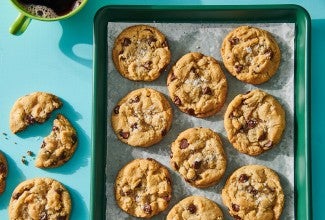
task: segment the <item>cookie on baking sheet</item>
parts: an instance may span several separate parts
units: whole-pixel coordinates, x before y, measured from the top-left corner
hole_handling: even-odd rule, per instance
[[[32,178],[34,179],[29,179],[22,182],[16,187],[12,194],[9,205],[8,209],[9,215],[9,219],[13,220],[16,219],[61,219],[68,220],[70,216],[72,206],[71,201],[70,195],[66,188],[62,184],[56,180],[49,178]]]
[[[218,134],[207,128],[198,127],[188,129],[180,133],[176,140],[172,143],[171,148],[170,163],[172,168],[176,171],[189,183],[193,186],[200,188],[208,187],[218,182],[225,172],[227,163],[221,140]]]
[[[227,83],[226,78],[218,62],[213,57],[207,56],[197,52],[192,52],[185,55],[179,59],[169,72],[167,80],[167,84],[170,96],[175,105],[183,112],[200,118],[211,116],[218,112],[224,104],[227,94]]]
[[[165,167],[155,160],[150,158],[145,159],[135,159],[124,166],[118,173],[115,184],[115,197],[118,205],[122,210],[135,217],[149,218],[165,210],[171,200],[172,192],[171,180],[169,172]]]
[[[143,147],[148,147],[160,141],[167,133],[170,129],[172,121],[172,109],[169,103],[162,93],[150,88],[143,88],[132,91],[119,101],[113,110],[111,118],[112,127],[118,138],[123,142],[132,146]]]
[[[6,185],[6,180],[8,173],[8,166],[7,161],[3,153],[0,150],[0,194],[4,192]]]
[[[260,84],[267,81],[276,73],[280,63],[281,57],[280,49],[277,43],[270,33],[265,30],[249,26],[240,26],[231,31],[225,38],[222,44],[221,51],[222,58],[225,66],[230,73],[238,79],[244,82],[252,84]]]
[[[224,125],[229,140],[232,144],[239,152],[254,156],[262,153],[267,150],[273,148],[276,144],[280,142],[286,123],[285,118],[285,111],[279,102],[271,95],[261,90],[257,89],[244,94],[239,94],[231,101],[227,108],[224,118]]]
[[[35,166],[41,168],[48,168],[57,167],[62,165],[68,161],[72,156],[77,148],[78,140],[76,131],[69,121],[62,114],[58,114],[55,120],[54,120],[51,133],[46,137],[44,139],[42,143],[41,148],[38,154],[35,162]]]
[[[222,201],[228,208],[229,212],[234,218],[239,219],[271,220],[279,219],[284,205],[284,194],[277,174],[269,168],[259,165],[247,165],[236,170],[228,179],[222,191]]]
[[[114,43],[112,54],[114,64],[116,68],[120,73],[124,77],[134,81],[152,81],[158,78],[170,62],[171,55],[165,35],[156,28],[148,25],[134,25],[125,29],[119,34]]]
[[[209,199],[201,196],[189,196],[177,203],[170,211],[167,216],[166,220],[189,220],[193,219],[210,220],[224,220],[222,211],[216,203]]]
[[[50,115],[50,113],[62,106],[62,103],[58,97],[52,94],[44,92],[35,92],[30,94],[29,94],[19,98],[14,104],[11,110],[9,122],[10,128],[13,133],[16,133],[25,129],[28,125],[36,123],[42,123],[48,119]]]

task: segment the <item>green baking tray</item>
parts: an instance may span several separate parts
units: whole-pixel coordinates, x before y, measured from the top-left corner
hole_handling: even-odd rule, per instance
[[[294,76],[294,129],[295,133],[294,140],[294,169],[295,219],[308,220],[312,219],[310,164],[310,54],[311,26],[310,17],[307,11],[303,8],[297,5],[248,5],[244,6],[240,5],[225,6],[213,5],[179,5],[121,6],[116,5],[112,6],[105,6],[98,11],[94,19],[94,66],[93,89],[92,144],[92,168],[90,218],[94,220],[103,219],[110,219],[106,214],[106,155],[108,114],[107,109],[107,76],[107,62],[109,55],[107,49],[107,22],[135,22],[139,23],[162,22],[174,23],[172,22],[215,23],[282,23],[286,22],[295,24],[295,60],[294,65],[295,69]]]

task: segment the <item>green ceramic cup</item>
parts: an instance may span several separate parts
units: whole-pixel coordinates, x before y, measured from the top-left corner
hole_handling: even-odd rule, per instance
[[[69,18],[74,15],[76,14],[84,7],[88,0],[82,0],[82,2],[72,10],[65,14],[64,15],[51,18],[46,18],[32,14],[32,13],[28,12],[24,6],[17,1],[19,0],[11,0],[12,3],[19,12],[19,15],[9,29],[9,32],[14,35],[21,35],[27,28],[32,19],[34,19],[47,22],[54,21],[63,20]]]

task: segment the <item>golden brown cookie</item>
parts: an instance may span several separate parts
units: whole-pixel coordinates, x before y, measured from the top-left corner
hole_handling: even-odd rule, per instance
[[[13,133],[16,133],[25,129],[28,125],[36,123],[42,123],[46,121],[49,117],[51,112],[61,107],[62,103],[57,96],[49,93],[41,92],[35,92],[30,94],[29,94],[19,98],[14,104],[11,110],[9,122],[10,128]]]
[[[229,140],[232,144],[239,152],[251,155],[258,155],[269,149],[273,148],[276,144],[280,142],[284,128],[286,123],[285,118],[285,111],[279,102],[271,95],[261,90],[257,89],[244,94],[239,94],[231,101],[227,108],[224,118],[224,125]]]
[[[158,78],[167,65],[169,64],[171,55],[166,38],[157,28],[146,25],[134,25],[125,29],[119,34],[114,43],[112,54],[114,65],[121,75],[131,80],[138,81],[152,81]]]
[[[170,211],[167,216],[166,220],[224,220],[222,211],[216,203],[211,200],[201,196],[189,196],[177,203]]]
[[[6,184],[6,180],[8,173],[8,166],[7,161],[3,153],[0,150],[0,194],[4,192],[5,190]]]
[[[225,172],[227,163],[221,140],[217,133],[213,132],[211,129],[198,127],[199,128],[191,128],[180,133],[176,140],[172,143],[171,148],[170,163],[172,168],[180,174],[187,182],[196,187],[202,188],[211,186],[219,181]]]
[[[119,139],[123,142],[132,146],[143,147],[148,147],[160,141],[167,133],[170,129],[172,121],[172,109],[169,103],[162,93],[150,88],[143,88],[132,91],[119,101],[113,110],[111,120],[113,129]]]
[[[218,112],[224,104],[227,94],[227,83],[226,78],[218,62],[213,57],[207,56],[197,52],[192,52],[185,55],[179,59],[169,72],[167,80],[167,84],[170,96],[175,105],[183,112],[200,118],[211,116]]]
[[[165,210],[168,205],[172,195],[172,190],[170,174],[166,168],[154,159],[149,158],[145,159],[135,159],[124,166],[118,173],[115,184],[115,195],[118,206],[124,211],[133,216],[144,218],[149,218]]]
[[[276,220],[280,218],[284,203],[284,196],[278,175],[272,170],[264,166],[258,165],[248,165],[240,168],[233,173],[228,179],[222,191],[222,198],[223,202],[228,208],[230,214],[236,219],[272,220]]]
[[[49,178],[34,178],[22,182],[16,187],[12,194],[9,205],[8,209],[9,215],[9,219],[11,220],[38,219],[47,219],[52,220],[63,219],[68,220],[70,216],[71,210],[71,200],[70,195],[66,188],[59,182],[53,179]]]
[[[265,30],[249,26],[240,26],[231,31],[225,38],[222,44],[221,51],[222,58],[225,66],[230,73],[238,79],[244,82],[252,84],[260,84],[269,80],[276,72],[279,66],[281,58],[281,54],[280,49],[277,43],[270,33]]]
[[[41,148],[38,154],[35,162],[35,166],[41,168],[51,168],[60,166],[66,163],[73,155],[77,147],[78,141],[77,135],[76,131],[70,122],[63,115],[59,114],[54,121],[53,124],[51,133],[46,137],[44,139],[42,143]]]

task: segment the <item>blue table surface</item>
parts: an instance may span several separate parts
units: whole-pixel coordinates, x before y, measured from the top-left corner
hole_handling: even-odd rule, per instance
[[[0,140],[0,150],[5,153],[9,164],[8,184],[6,190],[0,197],[0,219],[8,219],[7,208],[11,194],[16,185],[23,180],[39,176],[46,177],[54,177],[65,185],[71,193],[73,204],[72,220],[88,219],[90,210],[91,148],[92,81],[93,71],[92,67],[93,57],[93,18],[97,10],[105,5],[112,4],[206,4],[298,4],[307,9],[312,19],[311,64],[312,68],[311,81],[311,143],[312,189],[313,219],[325,219],[325,212],[322,212],[325,195],[325,187],[323,187],[325,165],[322,163],[325,152],[325,137],[323,133],[325,129],[325,115],[322,108],[325,107],[324,99],[322,90],[325,83],[324,61],[323,54],[325,50],[325,0],[261,0],[243,1],[239,0],[217,1],[210,0],[172,1],[163,0],[159,1],[147,0],[140,1],[136,0],[89,0],[84,9],[74,17],[60,22],[42,22],[33,20],[24,34],[20,36],[9,35],[8,28],[19,14],[9,1],[2,1],[0,5]],[[58,111],[66,115],[77,129],[79,140],[78,150],[69,163],[59,168],[48,170],[36,169],[33,163],[35,158],[27,154],[28,149],[37,153],[42,140],[50,131],[55,114],[44,124],[32,127],[18,135],[14,135],[10,132],[8,124],[9,112],[15,100],[19,97],[35,91],[46,91],[57,95],[64,101],[64,107]],[[27,165],[20,162],[23,156],[28,161]]]

